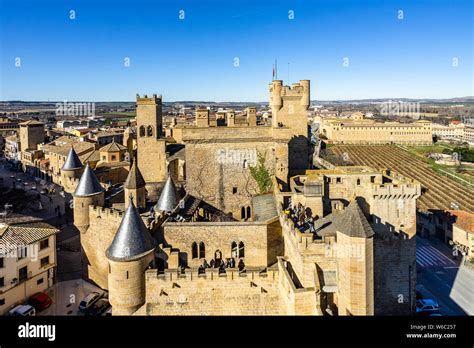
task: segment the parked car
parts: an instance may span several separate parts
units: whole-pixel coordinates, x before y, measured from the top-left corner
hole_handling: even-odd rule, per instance
[[[15,307],[8,312],[8,315],[13,316],[34,316],[36,313],[35,308],[30,305],[19,305]]]
[[[96,292],[91,292],[80,302],[79,306],[79,310],[80,312],[84,312],[93,304],[100,299],[101,295],[100,293]]]
[[[435,312],[439,312],[439,306],[436,300],[430,299],[421,299],[416,301],[416,313],[419,314],[431,313]]]
[[[85,315],[96,316],[98,316],[105,312],[110,306],[109,302],[106,298],[101,298],[95,302],[89,307],[85,310]]]
[[[39,292],[30,297],[28,303],[36,309],[36,311],[40,311],[45,309],[51,306],[52,302],[52,300],[47,294],[43,292]]]

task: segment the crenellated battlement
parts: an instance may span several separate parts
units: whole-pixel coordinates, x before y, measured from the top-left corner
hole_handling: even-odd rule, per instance
[[[143,97],[138,94],[136,94],[136,102],[139,104],[145,105],[149,104],[150,105],[157,104],[161,104],[162,100],[162,95],[153,94],[152,96],[148,96],[147,94],[144,94]]]
[[[171,270],[167,269],[159,273],[156,269],[148,270],[145,273],[146,281],[155,280],[166,282],[193,281],[198,281],[202,280],[211,281],[227,281],[247,279],[250,281],[261,279],[272,280],[278,280],[278,269],[248,269],[244,272],[240,272],[237,268],[230,268],[226,269],[226,272],[222,272],[217,268],[208,268],[201,274],[197,268],[188,268],[183,271],[179,270]]]
[[[372,195],[376,197],[391,198],[418,198],[421,194],[421,185],[417,183],[413,182],[414,183],[387,183],[379,185],[372,185]]]
[[[293,83],[292,86],[284,86],[282,80],[273,80],[269,87],[270,99],[271,105],[278,108],[282,106],[284,100],[301,99],[301,104],[309,107],[310,101],[310,80],[301,80],[297,83]]]
[[[89,209],[89,213],[91,217],[98,217],[113,218],[122,219],[124,212],[112,208],[108,208],[97,206],[90,206]]]

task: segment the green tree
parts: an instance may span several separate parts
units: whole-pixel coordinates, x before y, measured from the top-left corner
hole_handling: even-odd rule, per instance
[[[257,153],[258,161],[257,165],[249,168],[252,176],[258,185],[260,194],[269,193],[272,189],[272,175],[265,165],[265,154]]]

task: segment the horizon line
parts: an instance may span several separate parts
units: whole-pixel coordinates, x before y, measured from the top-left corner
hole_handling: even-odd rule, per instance
[[[433,98],[424,98],[402,97],[379,97],[369,98],[347,99],[311,99],[310,102],[332,102],[336,101],[339,102],[380,100],[400,100],[404,99],[415,100],[421,100],[438,101],[458,99],[473,99],[472,101],[474,102],[474,95],[470,96],[455,97]],[[93,101],[87,100],[69,100],[65,99],[63,100],[0,100],[0,103],[25,102],[30,103],[53,103],[76,102],[80,102],[87,103],[91,102],[98,103],[135,103],[135,100],[97,100]],[[268,104],[268,101],[224,101],[202,100],[183,99],[181,100],[167,101],[163,101],[163,103],[178,103],[189,102],[212,103],[251,103]]]

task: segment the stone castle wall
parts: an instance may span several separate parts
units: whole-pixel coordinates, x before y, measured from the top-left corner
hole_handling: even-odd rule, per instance
[[[116,232],[120,225],[123,216],[123,212],[111,209],[91,206],[89,210],[90,225],[86,232],[81,234],[81,244],[84,250],[85,256],[88,261],[88,278],[104,289],[108,289],[108,269],[109,271],[108,260],[105,253],[112,242]]]
[[[276,257],[282,254],[282,240],[281,229],[278,219],[276,218],[267,223],[263,222],[201,222],[189,223],[168,222],[163,225],[164,236],[166,245],[170,245],[174,249],[179,249],[181,262],[191,267],[199,267],[203,261],[198,258],[192,259],[192,245],[194,241],[198,246],[202,241],[205,246],[205,258],[208,263],[215,257],[215,251],[220,250],[224,260],[232,257],[231,250],[232,242],[236,242],[238,246],[240,242],[244,242],[244,250],[245,254],[244,259],[245,265],[249,267],[266,267],[276,262]]]
[[[376,266],[374,269],[374,296],[375,300],[374,315],[410,315],[416,299],[416,242],[415,237],[408,239],[402,239],[392,235],[384,237],[375,235],[374,240],[374,263]]]
[[[260,193],[257,183],[251,174],[250,167],[257,165],[259,153],[265,157],[265,165],[270,173],[275,172],[276,152],[275,145],[271,140],[267,141],[255,139],[241,142],[194,142],[186,143],[186,191],[190,194],[203,199],[210,204],[226,212],[232,213],[235,218],[242,219],[241,212],[242,207],[251,207],[251,199],[253,195]],[[248,130],[253,129],[248,126]]]
[[[241,274],[237,271],[229,272],[220,276],[218,272],[208,269],[205,275],[199,275],[195,272],[189,272],[179,277],[177,273],[169,272],[159,276],[155,270],[146,271],[146,303],[139,313],[149,315],[273,315],[286,314],[282,312],[279,292],[278,271],[271,271],[261,274],[257,271]]]

